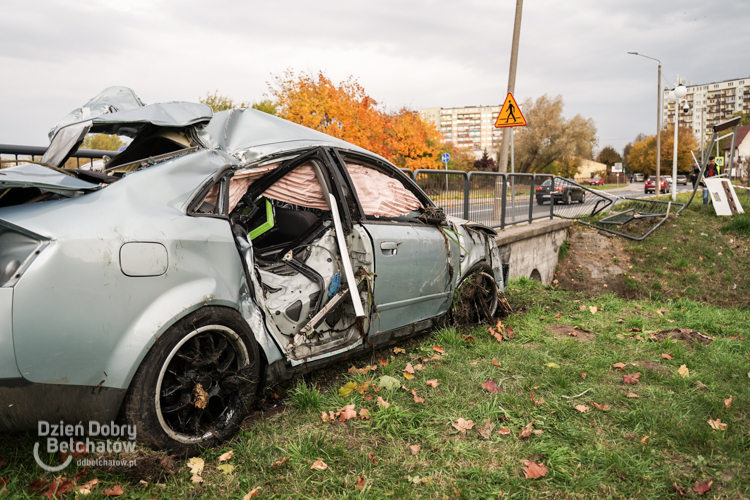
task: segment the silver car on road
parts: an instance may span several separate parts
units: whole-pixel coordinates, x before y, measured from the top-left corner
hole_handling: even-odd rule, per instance
[[[262,387],[430,329],[446,317],[462,283],[479,284],[483,294],[474,300],[478,315],[494,315],[504,285],[501,257],[490,228],[445,216],[413,181],[385,159],[346,142],[253,109],[236,109],[215,114],[205,104],[178,102],[144,105],[129,88],[111,87],[68,115],[50,131],[50,145],[41,162],[0,169],[0,430],[35,429],[40,420],[55,422],[119,421],[136,426],[140,443],[185,454],[220,442],[235,433]],[[60,168],[89,133],[115,134],[133,139],[125,150],[102,163],[101,171]]]

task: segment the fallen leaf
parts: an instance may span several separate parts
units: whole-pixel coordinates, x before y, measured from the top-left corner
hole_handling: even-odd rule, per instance
[[[418,397],[415,390],[412,390],[411,393],[413,395],[413,399],[415,403],[424,403],[426,399]]]
[[[729,398],[724,400],[725,407],[727,410],[730,406],[733,400],[733,396],[730,395]]]
[[[191,478],[191,482],[196,483],[202,483],[204,482],[203,478],[199,475],[197,474],[193,474]]]
[[[216,467],[223,473],[221,474],[227,475],[231,474],[235,468],[235,466],[230,464],[223,464]]]
[[[715,430],[717,430],[726,431],[727,427],[727,423],[722,423],[720,419],[715,419],[717,420],[708,420],[709,425]]]
[[[457,423],[452,423],[452,426],[458,430],[463,434],[466,434],[466,431],[471,429],[474,425],[474,422],[471,420],[465,420],[459,417]]]
[[[378,386],[385,388],[389,390],[397,389],[401,385],[398,379],[387,375],[383,375],[378,380]]]
[[[335,414],[331,411],[327,412],[323,411],[321,413],[321,418],[323,422],[332,422],[336,420]]]
[[[591,314],[595,314],[597,312],[598,308],[599,307],[594,306],[590,306],[589,308],[589,312],[590,310]]]
[[[231,450],[221,455],[218,460],[219,462],[223,462],[228,460],[233,456],[234,452]]]
[[[531,434],[535,421],[532,421],[522,428],[520,432],[518,437],[522,439],[524,438],[528,438]]]
[[[497,384],[492,379],[488,378],[485,382],[481,384],[481,387],[487,391],[491,393],[495,393],[500,392],[502,391],[501,387],[497,386]]]
[[[340,415],[339,417],[339,421],[346,421],[349,419],[357,417],[357,413],[355,409],[355,404],[350,404],[352,405],[347,405],[339,411]]]
[[[537,435],[540,435],[544,433],[544,431],[539,429],[535,429],[537,430],[533,430],[533,433]]]
[[[327,464],[320,459],[318,459],[312,464],[311,469],[320,470],[325,470],[328,468]]]
[[[666,353],[662,353],[661,356],[664,359],[671,360],[673,359],[670,354]]]
[[[639,398],[639,395],[636,394],[632,392],[629,392],[627,395],[628,398]]]
[[[257,498],[260,492],[261,488],[262,487],[258,486],[254,488],[243,497],[243,500],[249,500],[253,498]]]
[[[528,460],[522,460],[523,466],[522,468],[524,472],[526,479],[534,479],[544,477],[548,472],[547,467],[542,464],[538,464],[532,461]]]
[[[686,366],[685,364],[684,364],[680,366],[680,368],[676,371],[683,377],[681,378],[685,378],[689,377],[689,370]]]
[[[394,347],[393,352],[397,355],[401,353],[406,353],[405,349],[400,348],[396,347]]]
[[[113,496],[119,496],[123,494],[124,493],[123,488],[119,485],[115,485],[114,487],[110,489],[106,489],[103,494],[108,497]]]
[[[438,345],[437,345],[433,347],[433,351],[434,351],[442,355],[444,354],[444,349]]]
[[[624,322],[624,320],[622,319],[616,319],[616,321],[615,322],[619,324],[625,323]]]
[[[637,372],[636,373],[628,374],[623,375],[623,380],[625,384],[634,385],[638,384],[639,382],[639,378],[640,374],[641,373]]]
[[[285,458],[272,464],[272,467],[277,468],[275,467],[279,467],[284,464],[290,461],[292,459],[289,457],[285,457]]]
[[[99,479],[93,479],[80,487],[77,492],[83,495],[87,495],[91,493],[91,491],[97,487],[99,483]],[[0,488],[2,488],[2,482],[0,479]]]
[[[412,374],[413,376],[414,372],[414,369],[411,363],[407,363],[407,364],[403,371],[406,373]]]
[[[499,342],[502,342],[503,340],[503,336],[499,333],[490,328],[490,332],[493,337]]]
[[[546,366],[550,368],[557,369],[561,368],[557,364],[553,362],[548,362],[550,363],[545,363],[545,367]]]
[[[422,364],[421,364],[414,365],[413,369],[418,371],[421,370],[425,370],[425,368]]]
[[[508,429],[504,427],[503,427],[498,430],[498,434],[503,435],[510,435],[511,433],[512,432]]]
[[[408,448],[410,448],[412,455],[417,455],[420,450],[420,445],[412,445]]]
[[[441,361],[442,359],[440,355],[436,353],[432,355],[432,357],[425,361]]]
[[[611,409],[609,404],[600,404],[593,402],[590,403],[596,408],[602,411],[608,411]]]
[[[356,485],[358,489],[358,490],[362,491],[365,488],[366,484],[366,478],[361,476],[360,475],[357,479]]]
[[[554,318],[557,319],[561,318],[562,317],[562,313],[558,313],[560,314],[555,315]]]
[[[646,445],[648,440],[650,436],[649,435],[645,435],[640,441],[642,444]]]
[[[203,459],[198,457],[194,457],[189,459],[187,466],[190,470],[191,474],[200,475],[202,472],[205,464]]]
[[[581,413],[585,413],[589,412],[590,409],[591,408],[585,405],[577,405],[573,407]]]
[[[347,397],[353,393],[357,388],[357,383],[355,382],[348,382],[348,383],[343,386],[344,387],[339,388],[338,393],[340,397]]]
[[[498,362],[493,358],[492,362],[493,366],[501,367],[502,365],[502,363],[500,362]]]
[[[378,406],[380,406],[384,408],[387,408],[391,406],[391,404],[383,399],[382,397],[378,396],[377,402]]]
[[[461,334],[461,338],[469,342],[474,342],[475,340],[476,339],[472,336]]]
[[[436,388],[438,387],[439,383],[436,378],[433,380],[428,380],[426,381],[426,385]]]
[[[582,372],[581,371],[580,376],[582,379],[586,379],[587,376],[586,372]]]
[[[713,481],[704,482],[706,481],[702,482],[697,482],[692,486],[693,491],[699,495],[703,495],[709,491],[712,485]]]
[[[414,379],[414,375],[405,371],[403,373],[404,378],[407,379]]]
[[[579,305],[579,310],[583,311],[587,309],[587,306],[583,305],[581,305],[580,307]]]
[[[489,419],[488,417],[483,426],[477,430],[481,437],[485,439],[490,439],[493,431],[496,426],[493,422],[492,424],[490,417]]]
[[[617,370],[621,370],[625,368],[625,363],[619,362],[617,363],[615,363],[611,366]]]

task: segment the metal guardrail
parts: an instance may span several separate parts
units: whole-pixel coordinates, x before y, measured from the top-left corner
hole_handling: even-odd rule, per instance
[[[3,167],[30,161],[40,161],[47,149],[46,147],[16,145],[0,144],[0,158],[3,162]],[[100,159],[106,156],[113,157],[120,153],[117,151],[93,150],[79,149],[70,156],[76,160],[76,168],[80,168],[82,159],[89,159],[89,162],[84,161],[84,165],[91,162],[96,159]],[[12,156],[12,159],[5,158],[5,156]]]

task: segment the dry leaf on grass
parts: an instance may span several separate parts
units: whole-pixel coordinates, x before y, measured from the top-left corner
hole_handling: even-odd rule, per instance
[[[526,479],[534,479],[544,477],[549,472],[546,466],[542,464],[538,464],[530,460],[522,460],[523,466],[522,468],[524,472]]]
[[[407,364],[403,371],[406,373],[413,375],[414,375],[414,369],[411,363],[407,363]]]
[[[221,474],[227,475],[231,474],[235,468],[235,466],[230,464],[223,464],[218,466],[218,469],[223,473]]]
[[[621,370],[625,368],[625,363],[619,362],[617,363],[615,363],[611,366],[617,370]]]
[[[522,439],[524,438],[528,438],[531,434],[535,421],[532,421],[522,428],[520,432],[518,437]]]
[[[611,409],[609,404],[598,404],[594,402],[591,402],[592,405],[596,408],[602,411],[608,411]]]
[[[243,497],[243,500],[249,500],[253,498],[257,498],[260,492],[261,488],[262,487],[258,486],[254,488]]]
[[[352,405],[347,405],[343,408],[340,411],[339,421],[346,421],[349,419],[357,417],[357,413],[355,409],[355,404],[350,404]]]
[[[285,457],[285,458],[272,464],[272,467],[276,468],[290,461],[291,458],[289,457]]]
[[[405,371],[403,373],[404,378],[410,380],[410,379],[414,379],[414,375]]]
[[[689,377],[689,370],[686,366],[685,364],[684,364],[680,366],[680,368],[676,371],[683,377],[681,378],[685,378]]]
[[[487,418],[483,426],[476,431],[485,439],[490,439],[493,431],[496,426],[494,423],[492,423],[490,418]]]
[[[441,346],[437,345],[433,347],[433,351],[434,351],[442,355],[444,354],[444,350]]]
[[[380,406],[384,408],[387,408],[391,406],[391,404],[385,401],[382,397],[378,396],[377,402],[378,406]]]
[[[588,308],[591,313],[591,314],[595,314],[597,312],[598,308],[597,306],[591,306]]]
[[[461,334],[461,337],[462,339],[467,341],[468,342],[474,342],[475,340],[476,339],[472,336]]]
[[[553,317],[556,319],[558,319],[562,317],[562,313],[559,313]]]
[[[320,459],[318,459],[312,464],[311,469],[320,470],[325,470],[328,468],[327,464]]]
[[[733,396],[730,395],[729,398],[724,400],[725,407],[727,410],[730,406],[733,400]]]
[[[580,307],[579,305],[579,310],[583,311],[587,309],[587,306],[583,305],[581,305]]]
[[[425,368],[422,364],[418,364],[413,366],[414,370],[425,370]]]
[[[387,361],[384,359],[379,357],[378,362],[381,367],[383,367],[387,366]]]
[[[106,489],[103,494],[108,497],[115,496],[119,496],[123,494],[124,492],[123,488],[119,485],[115,485],[114,487],[110,489]]]
[[[661,356],[664,359],[671,360],[673,359],[671,355],[667,353],[662,353]]]
[[[358,490],[362,491],[366,485],[366,478],[361,476],[359,476],[356,483]]]
[[[495,331],[491,326],[488,330],[491,335],[499,342],[502,342],[503,340],[503,336],[499,333]]]
[[[590,407],[589,407],[585,405],[577,405],[573,407],[581,413],[586,413],[590,411]]]
[[[471,420],[465,420],[459,417],[457,423],[452,423],[451,425],[465,435],[467,430],[469,430],[474,427],[474,422]]]
[[[645,435],[640,441],[642,444],[646,445],[650,436],[649,435]]]
[[[436,388],[438,387],[439,383],[436,378],[433,380],[428,380],[426,381],[426,385]]]
[[[582,372],[581,371],[580,376],[582,379],[586,379],[587,376],[586,372]]]
[[[233,450],[231,450],[221,455],[218,460],[219,462],[223,462],[229,460],[233,455],[234,454]]]
[[[708,492],[711,488],[713,481],[707,481],[709,482],[703,481],[705,482],[696,482],[693,486],[692,488],[695,493],[699,495],[703,495]]]
[[[492,362],[493,366],[500,367],[502,366],[502,363],[497,361],[493,358]]]
[[[77,492],[81,495],[89,495],[93,489],[97,487],[99,483],[99,479],[93,479],[80,487]],[[3,485],[1,479],[0,481],[0,489]]]
[[[503,427],[498,430],[498,434],[503,435],[510,435],[511,433],[512,432],[508,429],[504,427]]]
[[[501,387],[497,386],[497,384],[492,379],[488,378],[485,382],[481,384],[481,387],[487,391],[491,393],[495,393],[500,392],[502,391]]]
[[[394,354],[406,353],[405,349],[400,348],[396,347],[395,346],[393,350]]]
[[[715,430],[717,430],[726,431],[727,427],[727,423],[722,423],[720,419],[715,419],[717,420],[708,420],[709,425]]]
[[[412,445],[408,448],[410,448],[412,455],[417,455],[420,450],[420,445]]]
[[[632,392],[628,392],[627,397],[630,398],[639,398],[640,396]]]
[[[637,373],[627,374],[623,375],[623,382],[628,385],[635,385],[639,383],[639,380],[640,372],[635,372]]]

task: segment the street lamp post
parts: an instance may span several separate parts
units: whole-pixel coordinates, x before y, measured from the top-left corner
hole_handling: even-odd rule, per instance
[[[678,143],[679,111],[679,107],[681,100],[687,93],[687,89],[679,81],[679,75],[678,77],[678,82],[676,85],[674,90],[670,91],[668,97],[669,101],[675,103],[675,111],[674,115],[675,119],[674,126],[673,164],[673,168],[671,188],[671,197],[672,201],[676,201],[676,189],[677,167]]]
[[[628,52],[628,54],[644,57],[658,62],[657,96],[657,121],[656,144],[656,179],[655,190],[660,189],[660,143],[661,121],[662,112],[661,101],[662,94],[661,85],[661,63],[658,59],[634,52]]]

